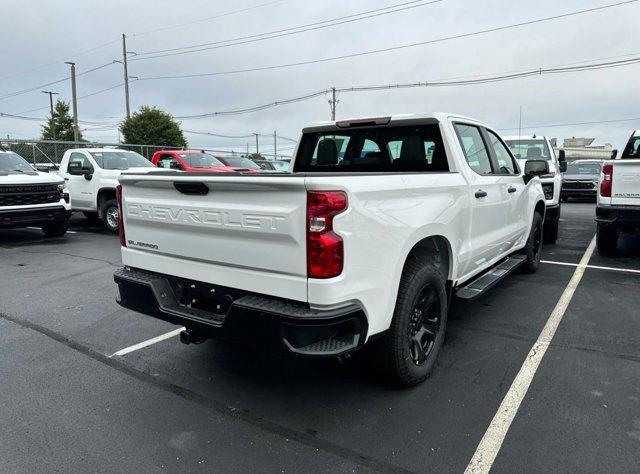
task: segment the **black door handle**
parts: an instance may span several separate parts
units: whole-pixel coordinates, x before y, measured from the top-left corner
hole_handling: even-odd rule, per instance
[[[517,191],[517,188],[512,186],[511,185],[508,189],[508,193],[513,193]]]
[[[64,179],[65,181],[69,181],[69,178],[65,177]]]
[[[486,197],[487,196],[487,192],[482,190],[479,190],[475,192],[475,197],[478,198]]]

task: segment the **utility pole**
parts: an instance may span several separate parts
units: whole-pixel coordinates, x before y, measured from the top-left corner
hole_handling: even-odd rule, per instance
[[[277,158],[277,136],[276,131],[273,132],[274,142],[274,160],[278,159]]]
[[[77,107],[76,82],[75,63],[73,62],[65,62],[65,64],[69,64],[71,68],[71,75],[72,97],[73,112],[74,126],[74,141],[79,142],[78,112]]]
[[[49,95],[50,106],[50,110],[52,125],[51,129],[52,131],[53,139],[56,140],[56,134],[54,120],[54,110],[53,99],[53,95],[59,95],[59,93],[50,91],[41,91],[41,92]]]
[[[330,107],[331,111],[331,120],[335,122],[336,116],[336,106],[339,101],[336,98],[336,89],[337,88],[333,87],[331,88],[332,94],[332,99],[329,100]]]
[[[257,133],[252,133],[255,135],[256,143],[256,154],[259,154],[259,134]]]
[[[126,114],[126,118],[129,119],[130,117],[130,109],[129,88],[129,84],[127,56],[126,41],[126,36],[123,32],[122,37],[123,58],[124,80],[125,94]]]

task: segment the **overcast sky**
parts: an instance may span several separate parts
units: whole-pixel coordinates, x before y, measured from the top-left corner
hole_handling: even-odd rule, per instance
[[[298,96],[325,88],[436,80],[548,67],[584,61],[640,55],[640,2],[599,11],[487,34],[360,57],[274,70],[184,79],[142,80],[131,83],[132,108],[152,104],[179,116],[240,108]],[[69,70],[64,60],[76,60],[78,72],[121,58],[120,34],[127,33],[129,50],[142,53],[257,34],[335,18],[402,3],[409,0],[286,0],[251,9],[270,0],[240,0],[233,2],[202,0],[103,0],[41,2],[4,0],[0,22],[2,57],[0,96],[64,78]],[[556,15],[612,3],[617,0],[513,0],[444,0],[437,3],[323,29],[258,42],[150,60],[130,61],[129,75],[142,79],[160,76],[215,72],[299,62],[418,42]],[[337,118],[431,111],[453,112],[479,118],[500,129],[517,127],[520,105],[523,126],[612,120],[639,117],[640,64],[610,69],[532,77],[506,82],[458,87],[420,88],[339,94]],[[295,138],[304,124],[329,119],[328,96],[242,115],[181,121],[183,129],[235,135],[274,132]],[[640,128],[640,120],[592,125],[539,128],[525,131],[556,137],[589,136],[620,149],[633,129]],[[115,123],[124,116],[124,91],[119,88],[79,100],[80,120]],[[122,66],[116,63],[78,78],[79,97],[122,83]],[[48,97],[39,90],[0,100],[0,112],[16,114],[48,105]],[[0,117],[0,137],[34,138],[40,135],[40,123]],[[218,138],[186,134],[191,145],[244,148],[252,140]],[[116,141],[119,137],[116,130],[84,130],[87,139]],[[58,91],[62,99],[70,100],[70,85],[68,81],[41,88]],[[83,55],[75,54],[110,41],[114,43]],[[23,113],[33,117],[45,117],[47,109]],[[272,140],[261,138],[263,151],[272,146]],[[207,18],[242,9],[249,10],[216,18]]]

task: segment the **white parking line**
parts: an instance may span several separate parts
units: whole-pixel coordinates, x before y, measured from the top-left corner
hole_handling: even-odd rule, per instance
[[[550,344],[589,262],[595,248],[596,240],[594,236],[576,268],[573,275],[548,319],[537,340],[529,352],[522,366],[478,446],[464,473],[488,473],[504,441],[506,435],[523,399]]]
[[[613,271],[632,273],[636,273],[640,274],[640,270],[633,269],[619,268],[602,266],[590,265],[584,265],[572,263],[564,262],[553,261],[541,260],[541,263],[568,266],[578,267],[582,266],[585,268],[606,270]]]
[[[121,356],[135,351],[149,346],[162,341],[178,335],[186,328],[181,327],[177,329],[156,337],[147,340],[139,343],[120,350],[112,354],[110,357]]]

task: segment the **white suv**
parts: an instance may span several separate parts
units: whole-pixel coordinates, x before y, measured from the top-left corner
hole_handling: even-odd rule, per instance
[[[118,208],[116,202],[116,188],[120,174],[125,170],[143,171],[154,167],[151,162],[139,154],[131,151],[112,148],[80,148],[69,150],[65,152],[61,161],[59,172],[66,181],[71,205],[73,211],[82,211],[88,219],[101,218],[108,230],[115,233],[118,228]]]
[[[556,157],[553,147],[547,137],[534,135],[530,136],[514,136],[506,137],[505,141],[517,159],[523,164],[527,160],[538,160],[543,159],[549,161],[549,173],[540,177],[545,197],[546,210],[544,226],[544,243],[555,243],[558,236],[558,229],[561,211],[560,196],[563,180],[562,174],[567,166],[564,154],[564,150],[560,150],[559,157]]]

